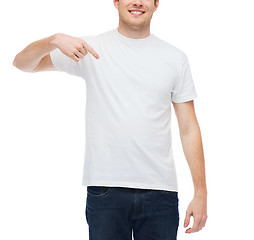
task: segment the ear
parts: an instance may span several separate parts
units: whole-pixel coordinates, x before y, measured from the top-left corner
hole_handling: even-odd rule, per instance
[[[118,9],[119,1],[117,0],[113,0],[113,3],[116,8],[117,9]]]
[[[156,11],[159,5],[159,0],[157,0],[155,6],[154,13]]]

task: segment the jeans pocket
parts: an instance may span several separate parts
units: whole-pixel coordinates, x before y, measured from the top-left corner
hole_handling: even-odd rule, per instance
[[[178,192],[174,191],[163,190],[159,190],[160,193],[168,197],[178,199]]]
[[[87,186],[87,194],[94,197],[100,197],[104,196],[110,192],[112,188],[113,187],[103,186]]]

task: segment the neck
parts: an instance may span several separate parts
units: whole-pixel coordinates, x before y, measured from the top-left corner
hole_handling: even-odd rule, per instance
[[[135,27],[131,27],[127,25],[127,26],[123,24],[119,23],[118,30],[118,32],[124,36],[129,37],[127,38],[140,39],[145,38],[149,36],[150,34],[150,25],[144,28]]]

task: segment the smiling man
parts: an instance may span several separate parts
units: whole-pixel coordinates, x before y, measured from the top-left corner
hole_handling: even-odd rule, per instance
[[[195,192],[186,212],[183,226],[188,227],[191,215],[195,219],[192,227],[187,229],[186,233],[198,232],[205,225],[207,217],[207,195],[204,157],[200,129],[196,118],[193,101],[197,96],[187,56],[183,51],[150,33],[150,23],[153,15],[159,5],[159,0],[114,0],[113,3],[119,14],[119,26],[115,28],[97,35],[90,36],[74,37],[61,33],[37,41],[30,44],[15,57],[13,64],[22,71],[33,72],[56,70],[80,77],[85,80],[87,89],[86,106],[86,141],[83,180],[82,185],[87,186],[86,205],[86,219],[89,226],[89,240],[132,240],[132,234],[135,240],[171,240],[176,239],[179,225],[178,194],[177,178],[172,150],[171,133],[171,103],[173,104],[179,126],[179,131],[185,156],[191,171]]]
[[[114,1],[114,6],[118,9],[119,15],[119,25],[118,29],[123,31],[125,28],[125,31],[135,31],[139,34],[146,36],[150,35],[150,22],[152,18],[153,14],[157,9],[159,4],[159,1],[143,1],[143,3],[135,5],[133,5],[133,1],[128,1],[122,0],[124,1]],[[131,37],[130,32],[127,37]]]

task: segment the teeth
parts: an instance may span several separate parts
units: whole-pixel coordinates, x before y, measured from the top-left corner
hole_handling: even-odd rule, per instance
[[[131,11],[131,13],[138,15],[144,14],[142,13],[144,12],[137,11]]]

